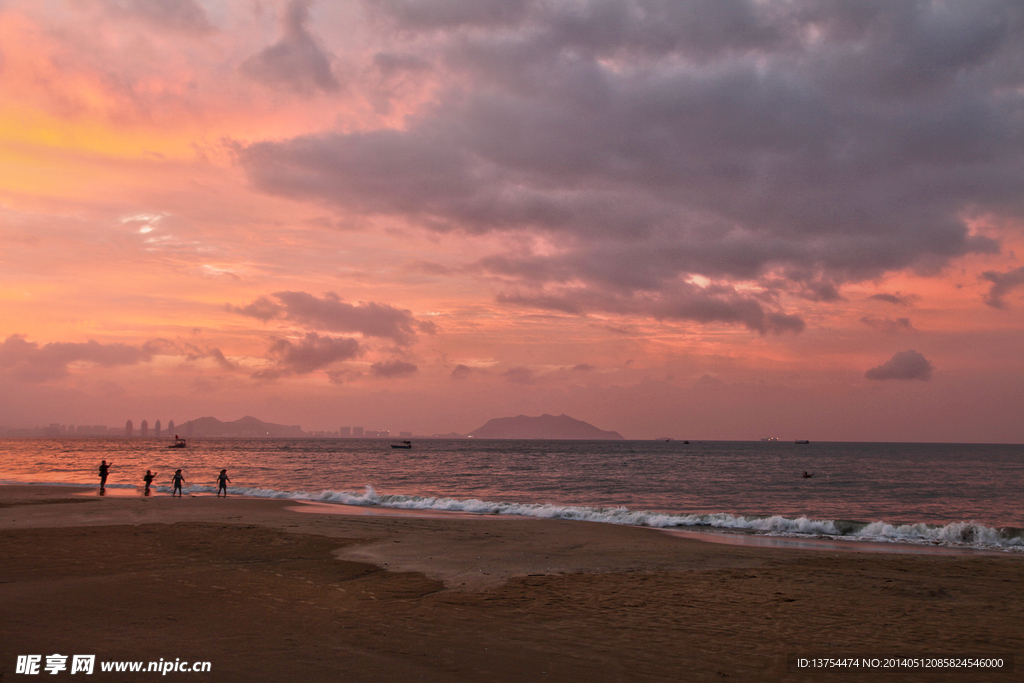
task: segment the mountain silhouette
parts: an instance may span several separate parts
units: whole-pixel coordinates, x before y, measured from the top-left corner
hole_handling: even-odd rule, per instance
[[[254,417],[248,416],[226,423],[214,417],[202,417],[184,423],[174,428],[178,435],[189,437],[300,437],[305,436],[299,425],[289,426],[264,422]]]
[[[557,416],[546,414],[537,417],[531,417],[523,415],[491,419],[484,425],[466,435],[473,438],[496,439],[555,439],[584,440],[624,440],[623,436],[617,432],[602,430],[588,423],[575,419],[564,414]]]

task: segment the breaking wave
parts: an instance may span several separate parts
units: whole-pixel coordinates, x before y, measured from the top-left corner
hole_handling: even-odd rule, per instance
[[[362,492],[325,490],[315,493],[264,488],[228,487],[232,495],[264,498],[324,502],[356,506],[411,510],[445,511],[486,515],[505,515],[594,522],[643,527],[734,531],[774,536],[822,538],[837,540],[867,541],[1024,552],[1024,529],[1012,527],[992,527],[973,521],[957,521],[942,526],[921,523],[901,524],[880,521],[866,522],[799,517],[739,515],[724,512],[712,513],[672,513],[629,509],[625,507],[597,507],[551,504],[505,502],[379,493],[370,485]],[[0,485],[50,485],[95,488],[95,485],[70,482],[0,480]],[[215,493],[214,486],[194,485],[183,488],[186,493]],[[134,484],[107,484],[110,489],[137,489],[142,487]],[[155,485],[153,491],[170,494],[171,486]]]

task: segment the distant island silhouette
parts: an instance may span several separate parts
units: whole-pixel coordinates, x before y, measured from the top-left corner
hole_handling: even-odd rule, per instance
[[[596,440],[625,440],[619,432],[602,430],[586,422],[575,419],[564,414],[557,416],[544,414],[538,417],[531,417],[523,415],[491,419],[483,426],[469,433],[468,437],[482,439],[547,439]]]
[[[433,438],[520,439],[587,440],[624,440],[619,432],[602,430],[586,422],[578,420],[564,414],[557,416],[545,414],[536,417],[524,416],[495,418],[466,435],[454,433],[432,435]],[[213,417],[204,417],[190,420],[175,427],[175,434],[184,438],[215,437],[254,438],[307,438],[313,435],[303,431],[299,425],[285,425],[267,422],[251,416],[247,416],[237,420],[225,422]]]
[[[260,437],[293,438],[307,436],[298,425],[290,426],[264,422],[254,417],[247,416],[234,421],[225,422],[213,417],[203,417],[183,423],[175,428],[176,434],[187,437],[246,437],[255,438]]]

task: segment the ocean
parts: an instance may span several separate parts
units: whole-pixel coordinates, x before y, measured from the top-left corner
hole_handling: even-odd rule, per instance
[[[362,506],[556,518],[664,528],[927,545],[1024,552],[1024,446],[951,444],[627,441],[414,440],[412,449],[392,449],[387,439],[193,439],[185,449],[168,448],[171,440],[134,438],[32,439],[0,439],[0,483],[98,486],[97,468],[102,458],[113,464],[107,486],[111,494],[134,495],[147,468],[157,472],[154,495],[167,495],[173,470],[182,468],[188,495],[213,495],[218,471],[227,468],[232,495],[319,501]]]

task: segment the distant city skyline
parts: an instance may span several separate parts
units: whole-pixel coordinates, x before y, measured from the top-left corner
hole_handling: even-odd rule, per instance
[[[144,419],[137,430],[132,420],[128,420],[125,425],[118,427],[103,425],[68,425],[57,423],[28,427],[14,428],[0,424],[0,438],[16,436],[65,437],[96,436],[117,436],[133,438],[172,438],[179,435],[172,419],[165,428],[158,428],[159,420],[155,423],[153,428],[143,430]],[[372,430],[361,427],[343,426],[336,430],[303,430],[304,436],[315,438],[388,438],[392,437],[403,438],[415,436],[435,436],[432,434],[415,434],[410,431],[399,430],[394,432],[388,429]],[[188,429],[189,425],[187,420],[183,425],[182,434],[191,435]]]

